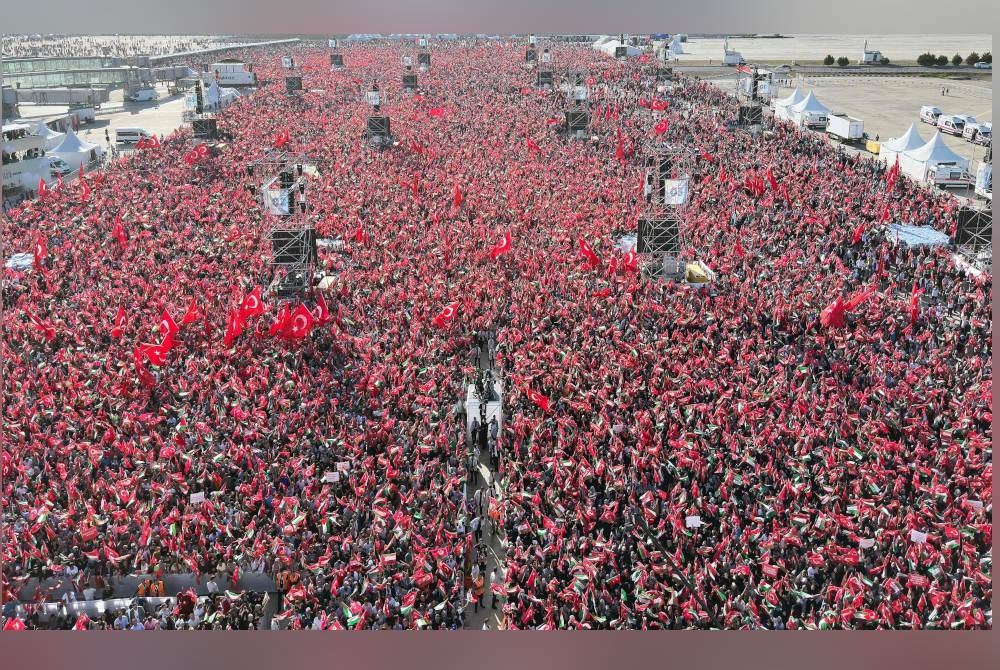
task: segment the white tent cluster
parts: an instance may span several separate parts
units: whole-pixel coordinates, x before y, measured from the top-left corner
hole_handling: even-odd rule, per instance
[[[614,57],[617,47],[625,46],[628,56],[637,56],[641,54],[642,50],[636,47],[624,44],[615,38],[606,36],[599,39],[592,44],[593,48]]]
[[[103,153],[103,149],[98,145],[82,140],[70,127],[61,142],[47,154],[59,157],[72,168],[76,169],[96,159]]]
[[[906,174],[916,181],[924,181],[932,167],[940,165],[955,165],[965,170],[969,169],[969,161],[952,150],[945,142],[940,132],[936,132],[930,141],[917,148],[897,154],[901,172]]]
[[[799,126],[810,125],[824,125],[831,110],[821,102],[812,91],[805,95],[800,88],[796,87],[792,94],[786,98],[774,102],[775,117],[780,120],[790,121]]]

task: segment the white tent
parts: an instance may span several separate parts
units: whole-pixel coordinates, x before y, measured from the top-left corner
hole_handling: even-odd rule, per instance
[[[88,163],[103,154],[103,149],[98,145],[85,142],[69,127],[62,142],[48,153],[62,159],[74,170],[80,166]]]
[[[684,54],[683,46],[681,41],[679,35],[675,35],[668,45],[671,54],[675,55],[679,55]]]
[[[903,135],[897,138],[892,138],[880,144],[879,153],[879,157],[885,161],[887,165],[892,165],[900,154],[917,149],[925,145],[926,141],[919,134],[916,123],[912,123]]]
[[[791,119],[796,125],[803,126],[813,126],[818,125],[825,126],[827,121],[830,110],[820,102],[812,91],[802,100],[788,109]]]
[[[630,56],[637,56],[643,53],[641,49],[631,46],[622,44],[619,40],[608,37],[602,37],[593,43],[592,47],[597,50],[601,51],[611,56],[615,56],[616,47],[625,46],[627,55]]]
[[[788,97],[783,99],[774,101],[775,116],[780,120],[790,120],[791,116],[789,112],[789,109],[803,100],[805,97],[800,87],[796,87],[792,94]]]
[[[953,164],[967,170],[969,166],[969,161],[956,153],[946,145],[940,132],[936,132],[932,139],[919,148],[900,154],[900,170],[916,181],[925,181],[930,167],[942,164]]]
[[[44,146],[45,151],[50,151],[61,143],[65,134],[54,130],[50,128],[43,122],[37,122],[33,133],[44,138],[45,141]]]

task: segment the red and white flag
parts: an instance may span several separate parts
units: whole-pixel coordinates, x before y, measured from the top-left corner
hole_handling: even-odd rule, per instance
[[[453,302],[445,307],[439,314],[435,316],[432,322],[436,326],[440,328],[446,327],[452,320],[456,314],[459,303],[457,302]]]
[[[114,322],[114,326],[111,331],[111,338],[118,339],[122,336],[125,322],[125,311],[123,307],[119,305]]]
[[[490,256],[491,260],[496,260],[501,255],[511,250],[511,236],[509,232],[505,232],[503,238],[493,246],[490,252]]]
[[[314,316],[303,304],[299,304],[295,310],[291,314],[285,330],[285,337],[292,339],[301,339],[306,337],[311,331],[315,322]]]
[[[550,410],[550,400],[545,396],[533,390],[529,389],[527,393],[529,400],[546,412]]]
[[[581,253],[587,258],[589,266],[596,267],[600,265],[600,259],[584,239],[581,238],[578,240]]]

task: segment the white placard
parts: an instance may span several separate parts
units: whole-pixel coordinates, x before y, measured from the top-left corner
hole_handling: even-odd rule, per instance
[[[328,47],[331,48],[337,48],[338,46],[338,41],[335,39],[329,39],[328,42]]]
[[[529,37],[529,44],[533,46],[536,44],[536,38],[534,34],[530,34]]]
[[[204,492],[200,492],[191,494],[189,499],[191,504],[199,504],[205,502],[205,496]]]
[[[912,542],[919,543],[927,543],[927,533],[921,532],[915,530],[911,530],[910,534],[910,538]]]
[[[350,462],[337,462],[337,470],[341,472],[349,472],[350,468]]]
[[[378,91],[368,91],[366,94],[366,98],[370,105],[376,106],[380,104],[380,97]]]
[[[286,69],[290,69],[294,67],[294,60],[290,57],[282,57],[282,66]]]
[[[678,205],[686,203],[688,193],[688,179],[664,179],[664,196],[665,204]]]
[[[966,506],[972,509],[977,512],[981,511],[983,508],[983,502],[976,500],[966,499],[964,502]]]
[[[427,45],[427,39],[425,38],[419,38],[418,42],[418,46],[422,47],[426,47]]]
[[[323,481],[329,483],[334,483],[339,482],[341,473],[338,471],[333,471],[331,472],[326,472],[323,477]]]
[[[864,549],[868,549],[874,546],[876,540],[869,538],[861,538],[859,542],[859,548]]]
[[[702,525],[702,521],[699,515],[693,515],[691,516],[686,516],[685,523],[686,528],[697,528]]]

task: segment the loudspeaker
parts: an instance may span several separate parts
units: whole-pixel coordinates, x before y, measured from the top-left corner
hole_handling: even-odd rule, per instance
[[[377,136],[384,136],[386,137],[390,135],[390,119],[385,116],[369,116],[367,122],[367,130],[370,135]]]
[[[402,77],[402,85],[405,90],[417,90],[417,74],[404,74]]]
[[[745,127],[755,125],[761,125],[762,121],[762,108],[757,105],[741,105],[739,109],[738,124]]]
[[[284,171],[279,174],[279,184],[280,188],[286,190],[291,189],[294,184],[295,180],[294,174],[290,171]]]
[[[528,48],[526,51],[526,62],[533,63],[537,61],[537,50],[534,48]]]
[[[565,117],[567,128],[570,132],[574,132],[587,129],[590,124],[590,113],[584,110],[566,110]]]
[[[315,261],[317,257],[315,230],[311,227],[287,230],[283,229],[275,229],[271,231],[272,252],[275,264],[284,265],[295,265]]]
[[[207,118],[203,119],[192,119],[192,128],[194,137],[201,139],[217,139],[218,135],[217,126],[217,120],[214,118]]]
[[[419,53],[418,56],[418,65],[423,66],[429,67],[431,63],[431,57],[429,53]]]
[[[195,110],[197,114],[201,115],[204,111],[204,106],[203,89],[202,82],[200,78],[198,78],[195,86],[196,106]]]
[[[343,54],[330,54],[330,60],[331,66],[339,68],[343,67]]]
[[[286,92],[291,93],[295,91],[302,91],[302,77],[285,77],[286,88]]]
[[[550,71],[539,71],[537,74],[537,86],[553,86],[553,73]]]

